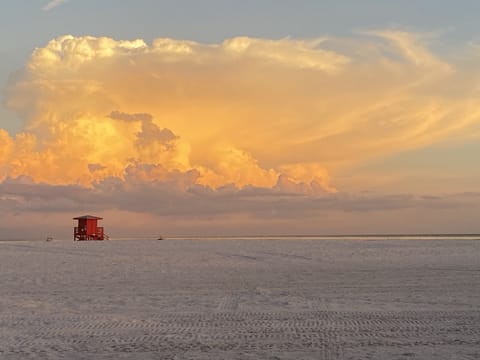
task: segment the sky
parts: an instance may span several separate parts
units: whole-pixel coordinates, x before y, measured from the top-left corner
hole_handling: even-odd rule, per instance
[[[149,235],[250,235],[430,233],[480,233],[478,218],[480,207],[480,106],[480,27],[477,20],[480,2],[466,0],[455,3],[444,0],[402,1],[330,1],[136,0],[4,0],[1,5],[0,61],[0,238],[70,237],[73,216],[88,214],[103,216],[106,232],[114,236]]]

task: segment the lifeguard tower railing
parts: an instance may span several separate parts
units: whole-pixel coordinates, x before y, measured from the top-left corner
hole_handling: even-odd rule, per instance
[[[95,232],[89,233],[87,233],[87,228],[85,227],[74,227],[74,240],[76,241],[97,240],[104,240],[105,237],[104,232],[104,228],[102,227],[97,227]]]

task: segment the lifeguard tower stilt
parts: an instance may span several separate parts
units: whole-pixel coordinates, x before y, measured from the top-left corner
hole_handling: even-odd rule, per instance
[[[104,240],[109,238],[104,232],[104,227],[97,227],[98,220],[102,220],[102,218],[94,216],[88,215],[77,217],[72,220],[78,220],[78,226],[74,228],[74,241]]]

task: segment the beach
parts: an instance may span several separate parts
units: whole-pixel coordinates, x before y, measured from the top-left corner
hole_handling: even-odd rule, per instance
[[[480,241],[473,239],[338,238],[329,239],[301,238],[209,239],[121,240],[79,242],[67,241],[0,241],[0,359],[323,359],[480,359]]]

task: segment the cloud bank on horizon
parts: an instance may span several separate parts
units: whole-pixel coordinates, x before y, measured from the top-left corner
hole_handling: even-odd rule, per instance
[[[322,38],[310,40],[286,39],[274,40],[243,37],[228,39],[218,44],[206,44],[190,41],[160,38],[148,45],[142,40],[120,41],[109,38],[63,36],[34,51],[26,67],[12,77],[6,94],[5,105],[19,114],[25,124],[24,130],[12,136],[0,128],[0,181],[41,184],[64,189],[72,186],[103,194],[116,189],[123,193],[140,186],[147,191],[178,194],[178,198],[198,197],[213,201],[218,194],[259,194],[281,197],[292,195],[313,199],[344,191],[335,187],[335,173],[369,160],[438,143],[448,139],[478,136],[480,78],[475,62],[460,65],[436,55],[424,44],[420,35],[397,31],[376,31],[349,38]],[[13,194],[0,200],[11,202],[16,198]],[[51,7],[60,5],[62,1],[52,1]],[[248,212],[247,208],[239,206],[239,212]]]

